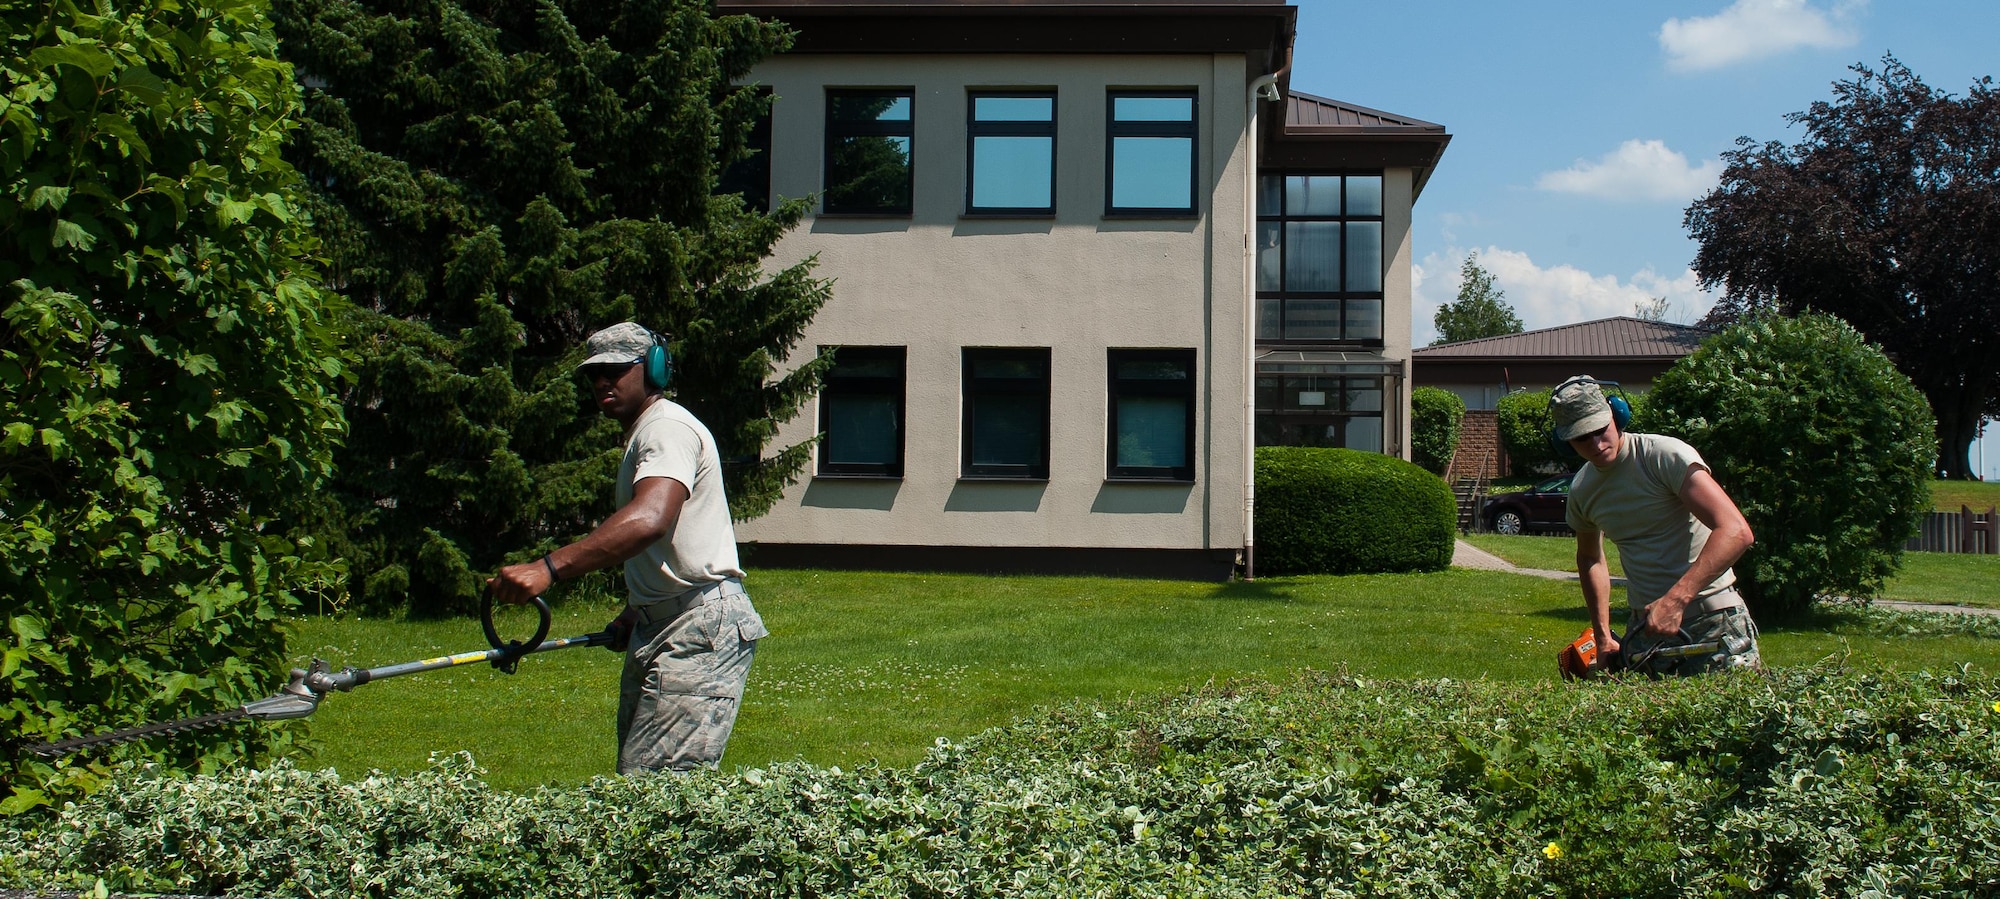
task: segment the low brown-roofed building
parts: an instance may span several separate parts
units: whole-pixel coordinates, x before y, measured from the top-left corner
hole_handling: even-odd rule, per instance
[[[1710,332],[1698,327],[1631,317],[1615,317],[1500,336],[1435,345],[1413,350],[1413,385],[1441,387],[1464,399],[1468,412],[1461,431],[1461,452],[1452,467],[1454,474],[1491,477],[1505,473],[1505,459],[1499,455],[1494,411],[1500,397],[1516,389],[1544,390],[1577,373],[1618,382],[1627,392],[1646,392],[1655,379],[1683,357],[1694,351]]]

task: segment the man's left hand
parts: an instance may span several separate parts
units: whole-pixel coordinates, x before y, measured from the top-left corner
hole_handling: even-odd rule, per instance
[[[1685,608],[1690,600],[1678,597],[1670,592],[1649,605],[1646,610],[1645,633],[1659,637],[1675,637],[1681,633]]]
[[[552,585],[550,577],[545,565],[540,560],[503,567],[496,576],[487,580],[487,586],[496,600],[512,604],[524,604],[541,595]]]

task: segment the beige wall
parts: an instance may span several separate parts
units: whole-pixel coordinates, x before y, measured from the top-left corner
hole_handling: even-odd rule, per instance
[[[904,476],[900,481],[805,478],[767,516],[739,527],[739,538],[766,542],[1166,548],[1230,547],[1241,543],[1240,404],[1209,399],[1241,397],[1242,222],[1241,134],[1246,82],[1242,57],[799,57],[772,59],[754,77],[774,89],[773,193],[801,196],[820,189],[825,87],[914,86],[914,212],[909,218],[812,218],[777,246],[772,262],[783,265],[817,253],[820,274],[835,279],[833,298],[811,326],[804,345],[906,345],[908,357]],[[1103,219],[1106,87],[1192,87],[1198,91],[1200,177],[1212,191],[1197,219]],[[1052,352],[1051,471],[1047,483],[959,481],[961,354],[966,346],[1050,347]],[[1197,350],[1196,483],[1189,485],[1106,481],[1106,351],[1107,347],[1191,347]],[[963,218],[967,89],[979,87],[1054,87],[1057,92],[1057,214],[1051,218]],[[804,439],[816,429],[817,407],[810,407],[779,434],[781,445]]]
[[[802,477],[768,515],[738,527],[738,538],[766,543],[1190,549],[1239,547],[1243,538],[1244,166],[1245,62],[1241,56],[795,56],[768,60],[753,79],[774,89],[772,191],[777,196],[803,196],[820,190],[826,87],[914,87],[914,211],[909,217],[811,217],[778,245],[770,262],[779,267],[816,254],[819,275],[834,279],[833,295],[801,345],[899,345],[907,347],[905,475],[896,480]],[[1200,184],[1207,186],[1198,218],[1104,219],[1106,89],[1177,87],[1198,90]],[[1106,349],[1172,346],[1197,350],[1196,482],[1168,484],[1106,481]],[[960,481],[961,348],[972,346],[1050,347],[1053,365],[1048,482]],[[968,88],[1051,88],[1057,97],[1056,215],[1051,218],[963,218]],[[1408,359],[1411,172],[1387,172],[1388,256],[1385,356]],[[780,431],[777,446],[807,439],[818,427],[815,403]],[[1392,401],[1407,409],[1407,387]],[[1405,451],[1409,416],[1400,413]]]

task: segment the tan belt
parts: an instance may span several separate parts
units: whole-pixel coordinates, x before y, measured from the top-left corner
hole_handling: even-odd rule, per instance
[[[1727,587],[1703,597],[1699,597],[1683,610],[1683,620],[1687,621],[1709,614],[1735,608],[1743,608],[1747,604],[1733,587]],[[1637,615],[1642,616],[1650,605],[1632,610]]]
[[[682,614],[711,600],[733,595],[741,595],[745,592],[739,579],[731,578],[690,589],[670,598],[655,602],[630,606],[637,619],[635,623],[637,627],[644,628],[678,617]]]

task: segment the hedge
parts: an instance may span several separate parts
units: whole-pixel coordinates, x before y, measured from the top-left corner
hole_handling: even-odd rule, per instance
[[[1991,895],[2000,889],[2000,680],[1987,672],[1911,673],[1824,666],[1670,681],[1568,684],[1368,680],[1312,671],[1283,686],[1254,682],[1213,686],[1177,696],[1063,707],[959,743],[942,741],[914,768],[820,768],[797,762],[757,770],[618,778],[516,794],[487,788],[468,758],[448,757],[420,776],[351,779],[288,767],[181,779],[134,771],[116,786],[54,814],[0,819],[0,882],[23,885],[287,896],[531,897],[724,896],[1452,896]]]
[[[1375,453],[1342,449],[1301,447],[1261,447],[1257,449],[1257,502],[1254,518],[1257,572],[1270,574],[1303,573],[1352,574],[1443,570],[1449,566],[1456,533],[1456,501],[1442,479],[1408,462]]]
[[[1459,441],[1465,406],[1463,400],[1449,391],[1434,387],[1421,387],[1412,391],[1412,460],[1420,467],[1435,474],[1444,475],[1453,460]]]

